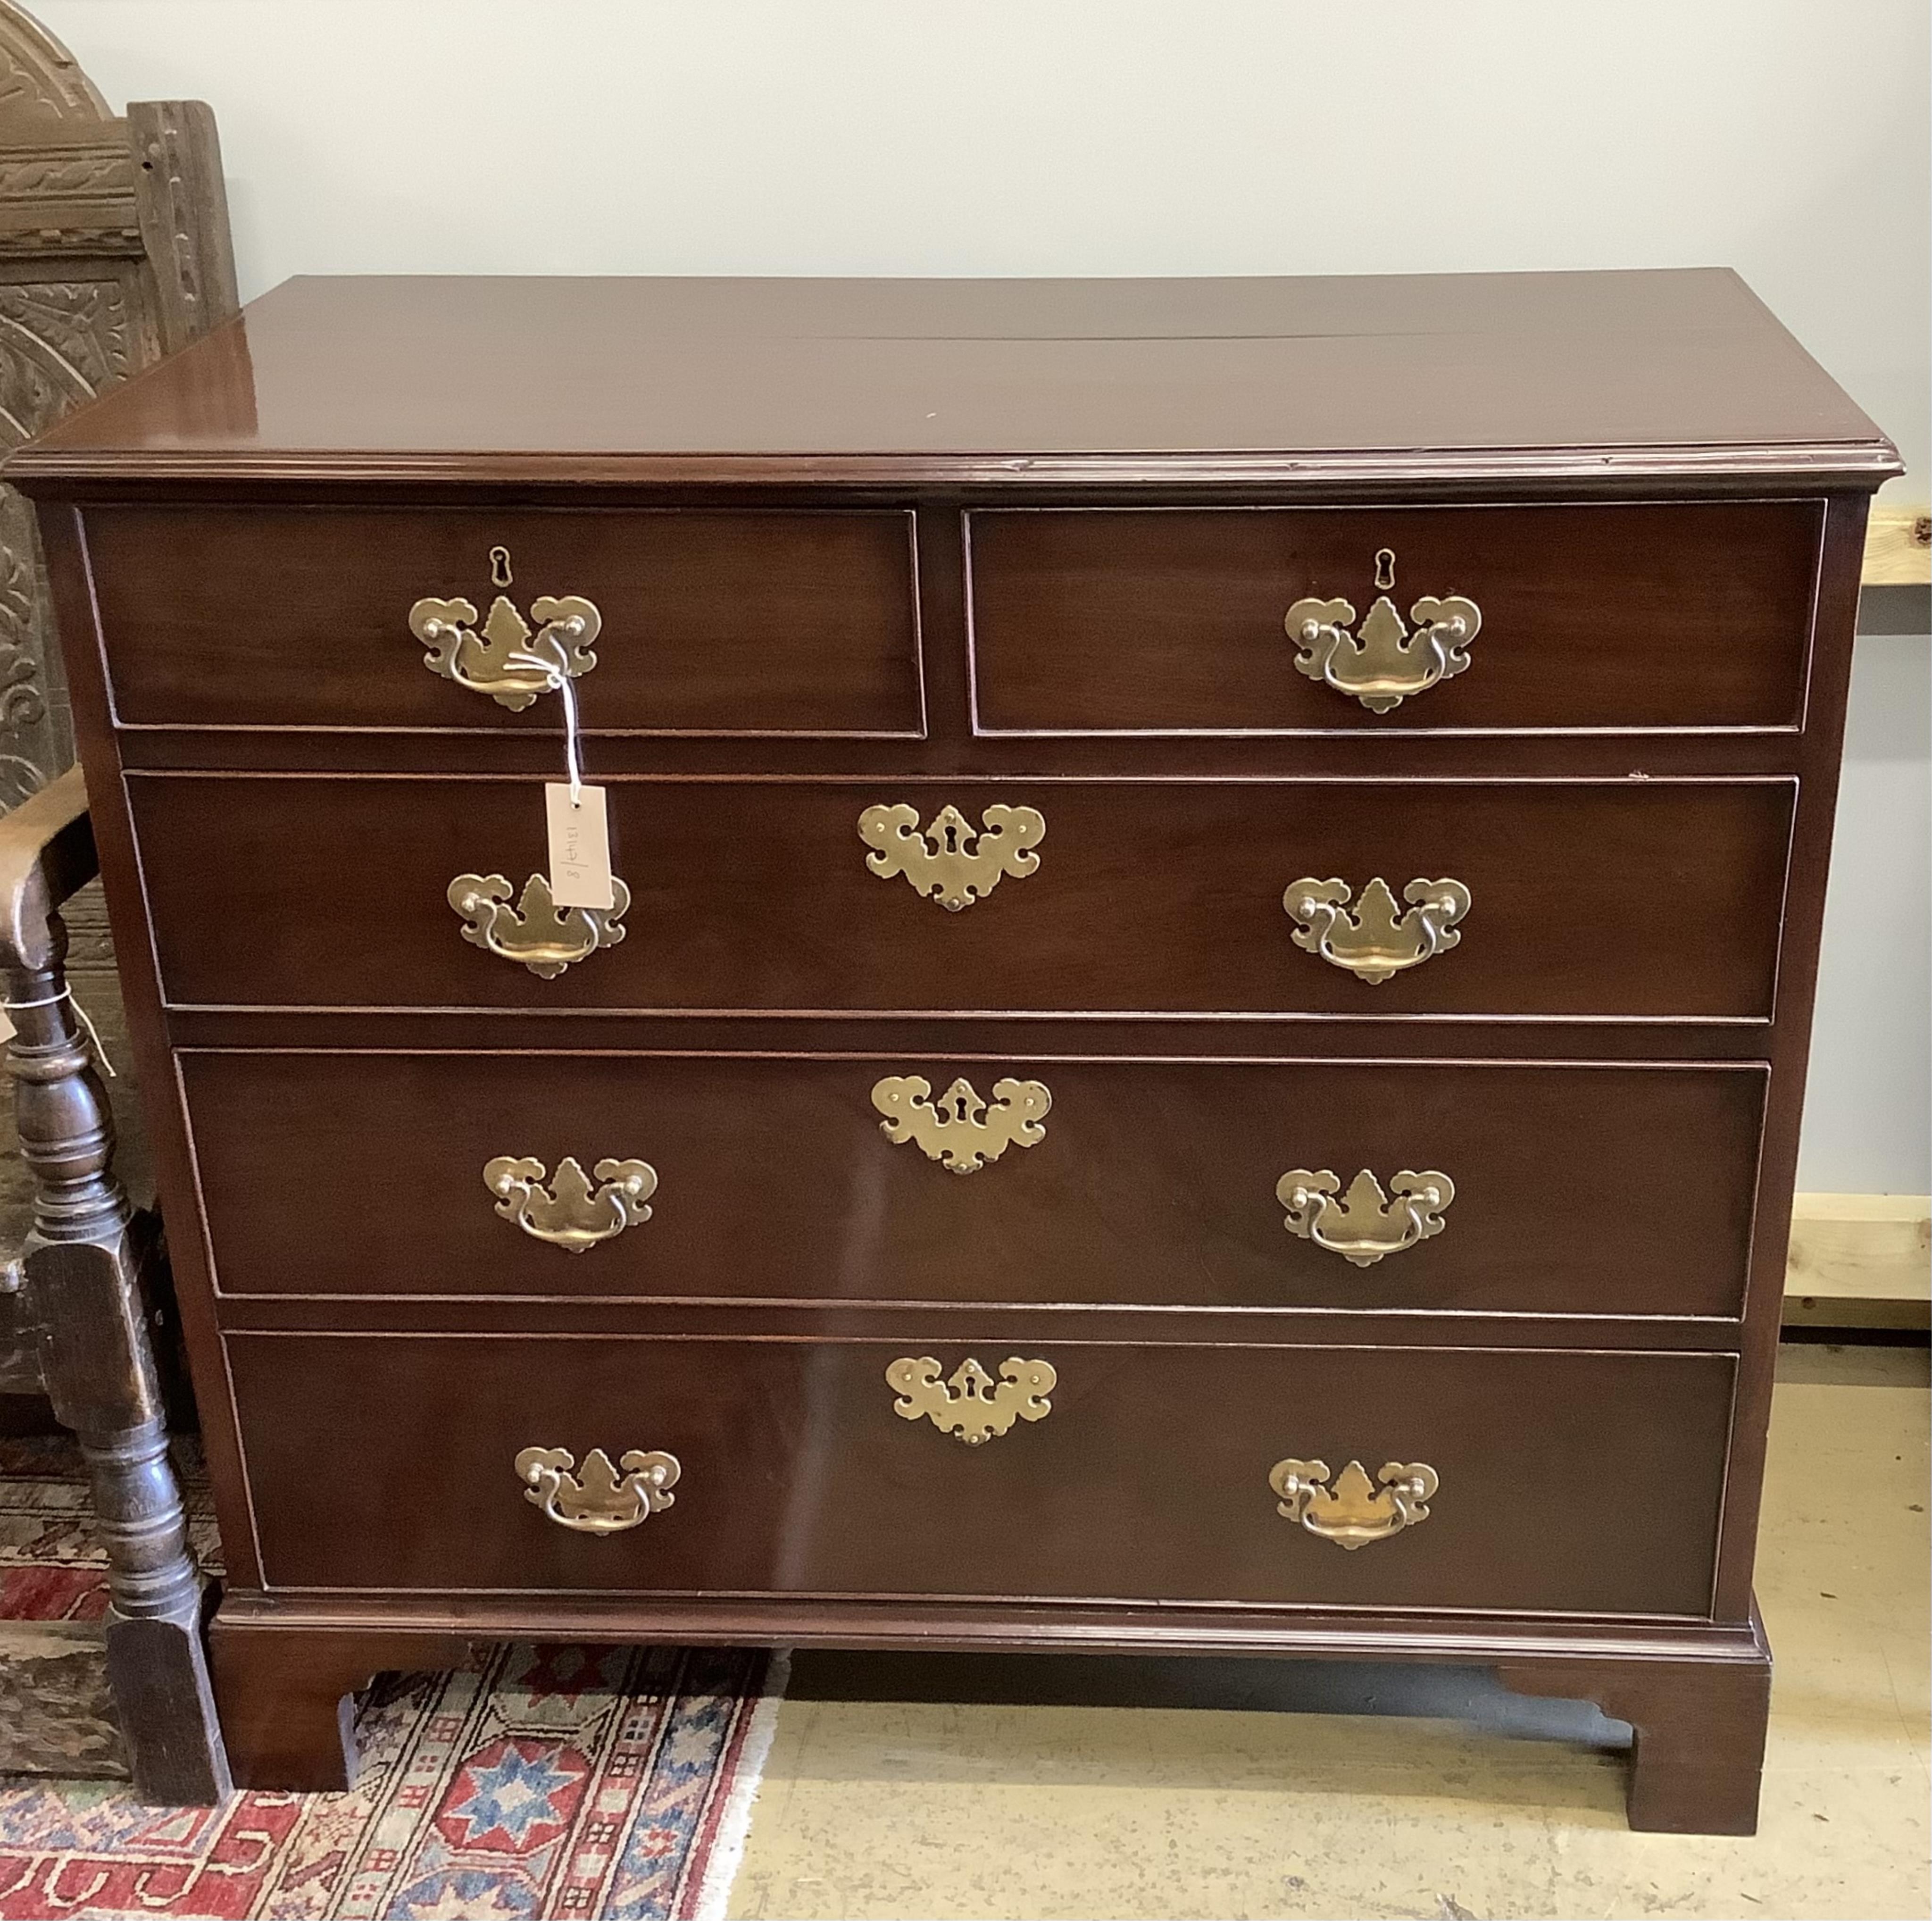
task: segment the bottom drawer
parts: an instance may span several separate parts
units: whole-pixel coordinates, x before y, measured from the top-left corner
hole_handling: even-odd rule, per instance
[[[965,1346],[874,1340],[234,1334],[229,1347],[266,1583],[296,1588],[1051,1598],[1702,1616],[1709,1607],[1735,1364],[1711,1354],[1035,1343]],[[958,1372],[970,1357],[992,1378],[981,1385]]]

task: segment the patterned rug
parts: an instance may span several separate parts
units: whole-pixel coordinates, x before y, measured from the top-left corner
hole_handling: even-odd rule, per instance
[[[356,1788],[344,1795],[238,1794],[220,1809],[146,1808],[110,1782],[18,1782],[0,1787],[0,1917],[208,1917],[474,1921],[557,1916],[578,1921],[712,1921],[723,1915],[783,1686],[783,1660],[759,1651],[505,1646],[454,1674],[384,1676],[362,1701],[358,1724],[364,1762]],[[106,1593],[76,1457],[64,1442],[0,1440],[0,1619],[98,1619]],[[214,1529],[192,1462],[185,1474],[196,1542],[212,1560]]]

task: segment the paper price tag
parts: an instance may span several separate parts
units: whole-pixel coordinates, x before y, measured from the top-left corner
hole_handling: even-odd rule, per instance
[[[556,905],[608,910],[614,905],[605,790],[601,785],[580,785],[573,792],[569,783],[546,783],[544,788],[548,839],[550,881],[553,899]]]

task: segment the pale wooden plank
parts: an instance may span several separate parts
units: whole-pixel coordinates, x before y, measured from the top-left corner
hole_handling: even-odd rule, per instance
[[[1893,506],[1879,504],[1871,509],[1862,567],[1862,584],[1868,586],[1924,584],[1932,581],[1932,512],[1923,506]]]
[[[1804,1194],[1795,1196],[1784,1318],[1788,1323],[1853,1326],[1924,1326],[1932,1317],[1932,1200],[1925,1196]]]

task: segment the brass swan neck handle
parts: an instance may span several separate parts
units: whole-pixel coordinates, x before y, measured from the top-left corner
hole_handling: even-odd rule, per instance
[[[1443,1216],[1456,1196],[1450,1177],[1436,1171],[1401,1170],[1393,1177],[1387,1195],[1371,1171],[1362,1169],[1342,1195],[1338,1177],[1332,1171],[1295,1169],[1282,1175],[1275,1191],[1285,1211],[1286,1229],[1364,1268],[1443,1232]]]
[[[610,908],[556,908],[547,877],[538,872],[530,876],[514,908],[509,905],[513,887],[504,875],[466,874],[454,878],[446,892],[449,905],[466,923],[461,937],[472,945],[524,966],[542,979],[551,979],[599,949],[615,946],[626,937],[620,919],[630,905],[630,892],[621,878],[613,877]]]
[[[1472,905],[1470,890],[1460,881],[1416,879],[1405,887],[1402,898],[1412,905],[1401,911],[1385,881],[1377,875],[1364,888],[1352,910],[1348,905],[1353,890],[1340,878],[1304,878],[1291,884],[1282,896],[1283,910],[1299,924],[1291,937],[1295,944],[1371,984],[1378,984],[1457,945],[1462,936],[1455,930]]]
[[[1382,592],[1373,602],[1358,632],[1354,633],[1355,609],[1346,599],[1303,598],[1288,608],[1283,626],[1300,649],[1294,663],[1298,672],[1352,698],[1378,715],[1391,711],[1408,698],[1461,673],[1471,665],[1467,650],[1481,628],[1482,615],[1475,602],[1462,596],[1423,596],[1409,610],[1417,631],[1412,635],[1387,592]],[[1378,552],[1375,584],[1379,589],[1394,589],[1395,554],[1385,548]]]
[[[639,1160],[601,1159],[592,1169],[596,1185],[574,1157],[566,1156],[546,1185],[546,1170],[541,1160],[501,1155],[485,1163],[482,1174],[484,1185],[499,1199],[495,1211],[532,1237],[578,1254],[650,1219],[650,1199],[657,1189],[658,1175],[649,1163]]]
[[[1277,1462],[1268,1473],[1269,1484],[1279,1497],[1278,1513],[1312,1533],[1349,1551],[1385,1538],[1430,1518],[1429,1502],[1439,1490],[1439,1477],[1426,1463],[1386,1463],[1372,1481],[1360,1461],[1352,1460],[1330,1487],[1330,1470],[1325,1462],[1289,1458]]]
[[[530,1446],[515,1456],[514,1470],[526,1486],[525,1499],[541,1509],[546,1518],[572,1531],[603,1536],[629,1530],[675,1503],[671,1489],[681,1477],[681,1466],[674,1455],[660,1451],[627,1450],[615,1467],[602,1448],[591,1449],[578,1469],[573,1454],[565,1449]]]
[[[530,602],[531,617],[539,623],[535,633],[509,598],[497,594],[479,630],[475,604],[464,598],[418,599],[407,617],[410,631],[428,649],[423,664],[430,671],[514,712],[527,708],[542,694],[556,691],[566,680],[590,673],[598,661],[592,645],[601,630],[602,615],[594,603],[581,596],[541,596]]]

